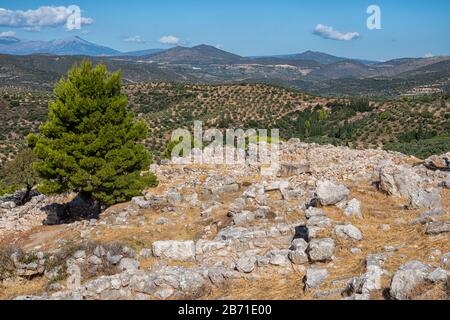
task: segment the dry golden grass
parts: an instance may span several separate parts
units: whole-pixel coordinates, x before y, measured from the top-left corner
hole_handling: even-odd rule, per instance
[[[304,276],[303,274],[293,272],[287,275],[281,275],[276,272],[266,272],[260,279],[250,280],[241,279],[232,281],[214,291],[210,292],[206,295],[201,297],[201,299],[210,300],[226,299],[235,300],[303,300],[307,298],[303,292],[303,284],[302,280]]]
[[[36,295],[43,294],[45,288],[47,284],[47,279],[40,277],[42,278],[37,278],[27,282],[23,284],[16,284],[11,286],[3,287],[0,283],[0,300],[9,300],[19,296]]]

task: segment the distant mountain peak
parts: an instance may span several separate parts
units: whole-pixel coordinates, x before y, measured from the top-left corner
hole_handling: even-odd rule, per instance
[[[202,44],[192,47],[192,49],[210,49],[221,50],[213,46],[205,44]]]
[[[11,36],[0,36],[0,44],[6,44],[4,45],[14,44],[20,42],[21,40],[15,37]]]
[[[0,53],[18,55],[44,54],[57,55],[75,55],[98,56],[110,56],[119,54],[119,51],[103,46],[97,45],[85,40],[78,36],[72,36],[66,38],[49,41],[41,41],[11,40],[11,38],[0,38]]]
[[[85,40],[78,36],[71,36],[62,39],[58,39],[51,41],[54,43],[59,43],[63,44],[68,43],[75,43],[86,44],[90,44],[94,45],[94,44],[90,42]]]
[[[202,44],[192,47],[184,47],[178,46],[159,53],[148,55],[146,58],[152,61],[169,63],[192,64],[224,64],[233,63],[239,61],[242,57],[222,50],[210,45]]]

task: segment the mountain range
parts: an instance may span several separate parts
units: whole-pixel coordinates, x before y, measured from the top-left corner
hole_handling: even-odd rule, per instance
[[[24,40],[14,37],[0,37],[0,53],[4,54],[19,55],[44,54],[55,55],[74,55],[97,56],[118,56],[122,55],[131,56],[140,56],[147,55],[163,51],[163,49],[153,49],[129,52],[123,52],[104,46],[98,45],[76,36],[66,38],[48,41],[30,41]]]
[[[125,81],[132,82],[167,81],[214,84],[229,83],[269,83],[298,89],[316,94],[333,95],[389,95],[444,92],[450,90],[450,56],[423,58],[404,58],[381,62],[352,59],[311,51],[297,54],[255,57],[244,57],[207,45],[184,47],[179,46],[167,49],[153,49],[130,52],[123,52],[91,43],[79,37],[74,37],[51,41],[25,41],[12,37],[0,37],[0,63],[0,85],[6,85],[51,88],[54,81],[63,76],[72,65],[87,56],[95,63],[104,62],[110,70],[121,70]]]
[[[173,63],[210,64],[214,63],[221,64],[225,63],[254,62],[262,62],[266,64],[273,59],[277,62],[283,61],[292,63],[296,61],[314,61],[321,64],[329,64],[349,60],[348,58],[338,57],[320,52],[308,51],[298,54],[252,57],[244,57],[224,51],[208,45],[201,45],[190,48],[178,46],[170,49],[151,49],[127,52],[123,52],[87,41],[78,36],[48,41],[34,41],[22,40],[18,38],[9,36],[4,36],[0,38],[0,54],[21,55],[43,54],[54,55],[81,55],[97,57],[98,56],[115,56],[151,58],[153,61]],[[376,62],[363,60],[354,60],[367,64],[371,64]]]

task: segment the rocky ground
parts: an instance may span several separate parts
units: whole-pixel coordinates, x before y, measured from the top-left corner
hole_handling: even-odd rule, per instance
[[[161,185],[126,203],[109,208],[99,216],[89,214],[72,194],[54,198],[36,194],[29,203],[21,207],[15,206],[15,197],[0,198],[0,299],[325,299],[448,299],[450,295],[450,154],[432,157],[424,162],[404,155],[377,150],[352,150],[347,148],[303,144],[295,139],[283,144],[280,151],[281,168],[271,176],[262,176],[260,165],[186,165],[169,163],[152,167]],[[62,214],[69,206],[73,215]]]

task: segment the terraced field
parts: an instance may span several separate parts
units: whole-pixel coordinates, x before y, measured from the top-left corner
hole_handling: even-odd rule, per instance
[[[156,158],[160,158],[173,130],[180,128],[191,128],[195,120],[203,121],[204,129],[213,128],[279,128],[284,139],[297,137],[310,142],[327,143],[338,145],[347,145],[357,148],[370,148],[383,147],[424,158],[432,154],[450,151],[450,95],[434,95],[417,98],[409,97],[387,100],[378,100],[320,97],[276,86],[260,84],[207,85],[164,83],[140,83],[124,86],[124,90],[129,97],[130,106],[136,115],[148,121],[150,132],[146,144]],[[5,160],[12,155],[28,133],[35,131],[46,117],[48,100],[52,97],[52,93],[40,92],[32,92],[11,88],[4,88],[0,93],[0,159]]]
[[[0,162],[11,157],[18,146],[22,144],[25,136],[29,133],[36,130],[40,124],[47,118],[47,105],[51,95],[45,92],[28,92],[23,90],[11,89],[4,89],[0,91]]]

